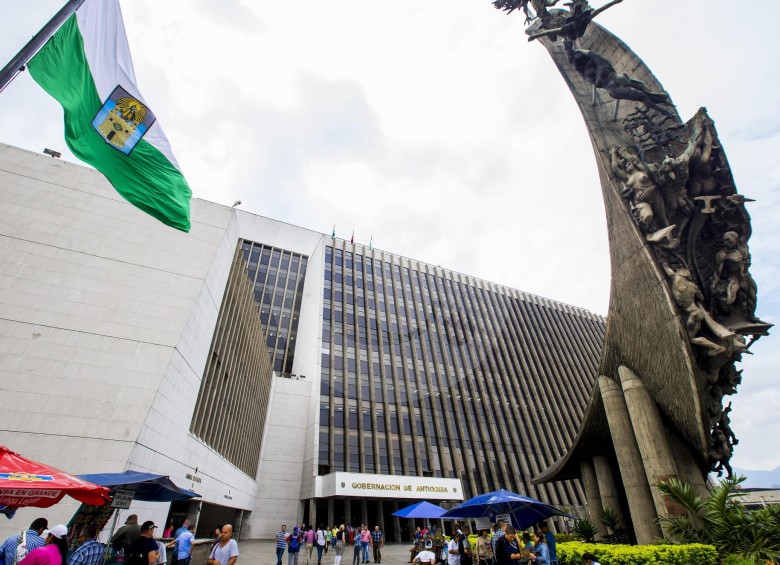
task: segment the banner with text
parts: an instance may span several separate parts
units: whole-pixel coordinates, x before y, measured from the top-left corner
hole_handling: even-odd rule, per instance
[[[323,476],[317,477],[317,497],[350,496],[373,498],[382,498],[461,501],[464,499],[461,481],[457,479],[426,477],[388,475],[355,473],[338,472]]]

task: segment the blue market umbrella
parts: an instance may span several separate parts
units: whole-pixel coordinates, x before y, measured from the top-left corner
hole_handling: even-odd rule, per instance
[[[421,501],[399,510],[393,513],[393,516],[397,516],[403,518],[440,518],[446,511],[446,510],[437,505],[435,505],[426,501]]]
[[[444,519],[471,518],[488,517],[494,522],[497,515],[506,514],[511,515],[512,525],[518,529],[524,529],[553,515],[571,516],[565,512],[541,501],[501,489],[496,491],[474,497],[451,509],[440,517]]]
[[[193,491],[179,487],[172,482],[168,476],[132,471],[127,471],[120,473],[105,473],[77,475],[84,480],[111,489],[112,493],[117,489],[129,490],[134,492],[134,500],[167,502],[187,499],[201,496]]]

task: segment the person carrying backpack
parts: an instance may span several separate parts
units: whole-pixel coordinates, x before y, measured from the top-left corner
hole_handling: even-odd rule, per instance
[[[160,552],[157,544],[153,538],[153,534],[156,527],[152,521],[145,521],[140,528],[140,536],[124,549],[125,555],[124,565],[149,565],[157,562],[160,556]]]
[[[458,541],[458,550],[460,558],[460,565],[473,565],[473,550],[468,537],[470,533],[470,528],[466,526],[463,526],[461,535]]]
[[[298,526],[295,526],[292,533],[287,536],[288,550],[288,565],[299,565],[299,555],[303,537]]]
[[[45,540],[41,535],[43,531],[47,529],[48,525],[48,521],[44,518],[37,518],[32,522],[30,526],[26,531],[15,534],[6,539],[0,547],[0,558],[3,562],[0,565],[14,565],[31,551],[44,545]],[[17,558],[17,551],[22,555]]]

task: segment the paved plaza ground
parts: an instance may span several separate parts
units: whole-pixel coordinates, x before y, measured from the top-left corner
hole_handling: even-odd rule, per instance
[[[240,555],[238,561],[238,565],[256,564],[261,565],[276,565],[275,541],[247,540],[249,541],[239,541],[239,547]],[[410,554],[408,550],[412,547],[411,543],[387,543],[382,550],[382,563],[393,564],[399,564],[408,563]],[[341,565],[352,565],[353,547],[349,546],[345,550]],[[335,553],[331,550],[323,556],[322,565],[333,565]],[[299,556],[298,565],[307,565],[305,549]],[[312,565],[316,565],[316,549],[312,554]],[[288,565],[287,551],[283,558],[283,565]]]

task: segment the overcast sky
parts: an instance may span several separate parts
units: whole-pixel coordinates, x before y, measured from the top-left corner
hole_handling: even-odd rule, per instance
[[[488,0],[298,1],[124,0],[122,7],[140,89],[164,128],[195,196],[228,205],[240,199],[243,209],[329,234],[335,223],[337,234],[379,248],[606,314],[610,280],[604,210],[592,150],[578,109],[543,46],[526,42],[522,14],[497,12]],[[753,199],[752,274],[759,285],[759,317],[777,324],[780,313],[780,66],[777,51],[780,1],[756,0],[746,3],[705,0],[627,0],[599,16],[599,22],[621,37],[643,58],[671,95],[684,121],[705,105],[717,127],[740,191]],[[780,466],[780,390],[777,383],[780,342],[772,335],[757,342],[746,362],[741,392],[733,400],[733,427],[741,440],[732,461],[737,468],[770,469]],[[50,147],[76,163],[64,144],[61,108],[24,73],[0,95],[0,141],[35,151]],[[4,64],[64,4],[64,0],[5,1],[0,26],[0,64]]]

